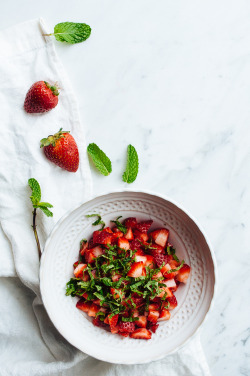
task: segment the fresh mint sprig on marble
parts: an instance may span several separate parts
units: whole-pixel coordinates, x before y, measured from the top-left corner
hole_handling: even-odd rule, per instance
[[[48,217],[53,217],[53,213],[47,208],[51,208],[54,206],[47,202],[41,202],[41,189],[39,184],[37,180],[33,178],[28,179],[28,183],[32,191],[30,198],[34,209],[33,214],[33,222],[32,226],[37,245],[39,256],[40,259],[41,255],[41,249],[38,234],[36,228],[36,211],[37,209],[41,209]]]
[[[64,22],[60,23],[58,23],[54,28],[54,33],[48,34],[42,34],[45,36],[50,36],[54,35],[57,41],[64,42],[66,42],[70,44],[74,44],[82,42],[89,38],[90,34],[91,34],[91,30],[90,26],[84,23]]]

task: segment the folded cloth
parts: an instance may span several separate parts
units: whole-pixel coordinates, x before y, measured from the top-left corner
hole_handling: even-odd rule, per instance
[[[54,204],[54,218],[48,218],[42,213],[38,213],[37,220],[42,249],[48,235],[56,221],[64,214],[86,200],[91,194],[91,181],[83,127],[80,123],[76,100],[61,64],[56,54],[52,40],[48,37],[44,37],[48,32],[43,20],[34,20],[16,26],[0,33],[0,44],[2,58],[0,62],[0,97],[2,108],[0,162],[0,245],[1,249],[0,262],[0,276],[19,276],[9,281],[4,277],[0,290],[0,350],[1,375],[29,376],[38,375],[110,376],[141,375],[169,376],[181,375],[210,376],[198,336],[177,352],[161,360],[144,365],[114,365],[96,360],[82,353],[69,344],[56,330],[50,320],[42,304],[39,287],[39,263],[38,254],[31,226],[32,220],[32,206],[29,198],[30,192],[27,182],[29,178],[34,177],[40,182],[42,193],[42,200]],[[59,168],[48,161],[39,147],[39,140],[58,131],[60,127],[71,132],[78,144],[80,155],[80,165],[77,173],[70,173]],[[26,93],[31,85],[38,80],[44,80],[52,83],[58,81],[61,90],[57,107],[48,113],[36,115],[24,113],[23,104]]]

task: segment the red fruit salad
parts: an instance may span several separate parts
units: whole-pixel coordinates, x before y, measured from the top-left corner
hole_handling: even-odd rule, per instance
[[[103,226],[101,230],[94,231],[91,240],[81,240],[78,260],[73,264],[75,278],[71,278],[66,287],[66,295],[76,296],[80,298],[75,306],[93,318],[93,325],[98,326],[120,336],[138,339],[149,339],[159,326],[159,322],[169,320],[171,316],[170,311],[176,308],[178,304],[174,294],[181,284],[187,282],[190,272],[190,266],[179,260],[172,245],[168,242],[169,238],[169,231],[165,228],[160,228],[150,232],[150,228],[153,222],[152,220],[137,222],[137,218],[127,218],[122,224],[118,217],[113,228]],[[94,225],[103,224],[101,217],[97,214],[98,220],[93,223]]]

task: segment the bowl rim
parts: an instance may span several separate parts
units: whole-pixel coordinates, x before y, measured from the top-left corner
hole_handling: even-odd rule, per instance
[[[137,189],[125,188],[123,189],[118,189],[110,191],[104,191],[100,194],[92,195],[87,200],[80,204],[67,211],[56,223],[50,233],[45,243],[42,253],[40,262],[39,273],[39,285],[41,296],[42,301],[45,309],[51,321],[56,329],[66,340],[70,344],[75,347],[75,345],[65,338],[56,324],[51,318],[49,313],[43,300],[43,295],[41,281],[43,267],[47,248],[54,234],[63,221],[74,211],[78,209],[83,205],[101,197],[110,195],[118,193],[122,193],[129,192],[138,194],[140,193],[153,196],[156,196],[162,199],[171,203],[181,210],[192,220],[199,230],[204,237],[210,251],[211,256],[213,265],[214,278],[213,293],[208,309],[203,319],[199,325],[189,337],[184,340],[174,349],[170,352],[166,354],[153,359],[149,359],[145,361],[141,361],[137,363],[126,361],[126,363],[122,363],[108,360],[103,357],[96,357],[95,355],[87,353],[85,354],[92,356],[97,359],[103,361],[109,362],[115,364],[144,364],[162,359],[166,356],[173,354],[179,350],[185,345],[187,344],[195,337],[199,334],[202,327],[207,320],[214,306],[215,296],[217,296],[218,274],[218,269],[214,251],[212,246],[204,229],[195,218],[194,216],[190,214],[188,210],[187,210],[175,200],[161,193],[155,191],[142,189]],[[84,352],[77,348],[78,351]]]

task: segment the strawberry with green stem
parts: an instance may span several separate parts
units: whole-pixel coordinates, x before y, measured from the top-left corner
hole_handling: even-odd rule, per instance
[[[51,208],[53,207],[50,203],[46,202],[41,202],[41,191],[40,186],[36,179],[32,178],[28,179],[28,183],[32,191],[30,198],[34,209],[33,214],[33,222],[32,226],[37,245],[39,256],[39,260],[41,257],[41,249],[38,235],[36,227],[36,211],[38,208],[42,210],[48,217],[53,217],[53,213],[47,208]]]
[[[59,93],[57,84],[51,85],[45,81],[38,81],[33,84],[27,93],[24,104],[24,108],[27,113],[42,113],[47,112],[57,106]]]

